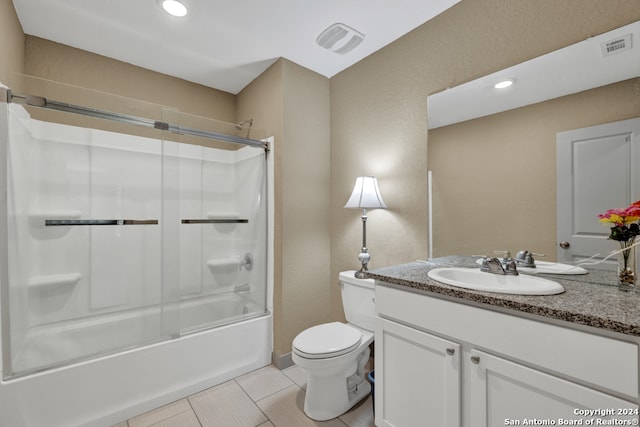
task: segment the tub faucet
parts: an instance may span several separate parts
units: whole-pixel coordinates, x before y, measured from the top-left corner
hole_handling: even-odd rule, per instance
[[[506,262],[504,267],[500,259],[493,257],[485,257],[482,262],[480,270],[486,272],[493,274],[504,275],[518,275],[518,273],[515,261],[511,259]]]

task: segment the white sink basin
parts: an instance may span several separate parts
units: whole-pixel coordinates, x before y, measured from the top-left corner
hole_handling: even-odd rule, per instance
[[[483,272],[478,269],[466,268],[454,268],[436,268],[429,271],[428,275],[431,279],[454,286],[480,291],[510,294],[533,295],[552,295],[564,292],[564,288],[559,283],[546,279],[535,276],[525,275],[501,275]]]

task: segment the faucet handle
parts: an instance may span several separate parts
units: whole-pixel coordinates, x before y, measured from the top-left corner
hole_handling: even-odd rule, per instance
[[[520,250],[516,255],[516,259],[524,259],[525,256],[529,256],[544,257],[545,255],[546,254],[536,253],[526,250]]]
[[[517,270],[517,268],[515,260],[511,259],[511,260],[507,262],[504,268],[504,274],[509,275],[519,275],[519,273]]]

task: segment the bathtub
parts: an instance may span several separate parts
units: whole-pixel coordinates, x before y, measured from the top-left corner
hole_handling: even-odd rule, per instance
[[[238,294],[230,293],[209,298],[181,302],[179,311],[182,328],[193,331],[204,328],[204,323],[212,312],[220,313],[219,318],[208,324],[206,329],[166,341],[91,359],[60,368],[55,368],[0,382],[0,425],[16,427],[27,426],[65,427],[78,426],[109,426],[149,410],[218,384],[271,363],[272,345],[272,315]],[[88,319],[61,325],[39,327],[29,332],[23,360],[19,356],[17,362],[26,364],[37,362],[42,366],[62,359],[70,354],[99,354],[104,351],[101,347],[110,345],[99,339],[102,330],[119,330],[124,336],[130,335],[132,344],[139,341],[138,326],[145,316],[157,316],[157,309],[149,308],[141,310]]]

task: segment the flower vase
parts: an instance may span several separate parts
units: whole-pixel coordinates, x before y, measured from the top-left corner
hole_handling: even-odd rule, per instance
[[[620,289],[624,291],[632,291],[636,289],[636,282],[637,278],[636,269],[636,248],[634,244],[635,239],[632,239],[624,241],[620,241],[621,250],[618,254],[618,266],[617,270],[618,276],[618,284]]]

